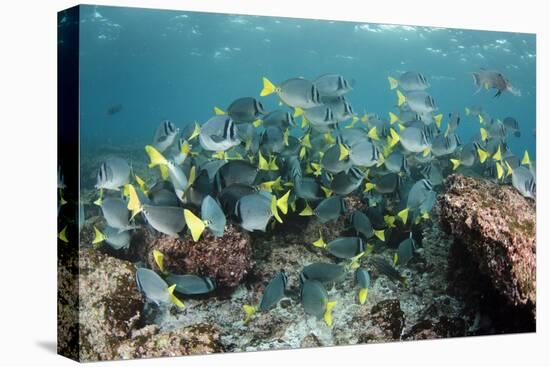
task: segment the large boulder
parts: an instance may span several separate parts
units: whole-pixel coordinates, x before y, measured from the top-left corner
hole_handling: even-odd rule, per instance
[[[464,247],[476,263],[480,272],[488,277],[495,290],[506,299],[509,305],[529,308],[535,318],[536,298],[536,205],[534,201],[524,197],[511,186],[497,184],[485,179],[452,174],[445,180],[445,192],[438,197],[441,227],[456,238],[455,242]]]
[[[135,280],[135,268],[133,264],[103,254],[94,250],[86,249],[80,251],[79,265],[80,269],[80,283],[79,288],[80,300],[79,305],[80,341],[81,347],[80,358],[87,361],[111,359],[116,358],[114,347],[130,336],[132,330],[140,319],[144,304],[143,299],[137,288]]]
[[[233,224],[227,224],[223,237],[216,237],[205,231],[198,242],[194,242],[190,235],[183,239],[161,236],[148,243],[145,261],[149,264],[150,269],[159,270],[153,258],[153,250],[158,250],[164,254],[164,266],[167,271],[177,274],[190,273],[209,277],[215,280],[218,287],[232,288],[237,286],[248,273],[252,266],[252,252],[250,242],[250,235]]]

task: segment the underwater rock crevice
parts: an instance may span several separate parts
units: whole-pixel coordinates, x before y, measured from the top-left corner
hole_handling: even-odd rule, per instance
[[[528,325],[534,326],[536,315],[536,244],[535,221],[536,210],[535,202],[522,196],[512,187],[499,185],[485,179],[455,175],[447,177],[445,184],[446,190],[438,199],[441,226],[455,237],[452,253],[455,258],[450,258],[454,272],[467,275],[471,280],[475,279],[478,286],[474,286],[474,294],[482,295],[487,292],[480,290],[479,285],[484,284],[483,279],[488,280],[488,288],[494,291],[489,293],[500,299],[502,307],[508,308],[511,313],[516,313],[526,309],[530,314]],[[459,267],[466,266],[469,261],[475,265],[466,270]],[[462,287],[474,284],[474,282],[463,282]],[[470,271],[474,271],[480,275],[473,276]],[[498,300],[491,300],[493,304],[498,304]],[[460,256],[469,258],[460,260]]]

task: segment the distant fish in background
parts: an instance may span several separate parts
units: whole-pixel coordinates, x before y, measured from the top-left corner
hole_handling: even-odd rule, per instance
[[[110,116],[114,115],[122,111],[123,107],[123,105],[121,104],[114,104],[116,105],[109,106],[106,111],[106,113],[109,117]]]
[[[509,92],[516,96],[521,96],[521,92],[513,87],[505,76],[500,72],[496,70],[487,70],[482,68],[479,72],[475,72],[471,73],[475,84],[478,89],[475,93],[476,94],[483,89],[487,90],[496,88],[497,92],[493,97],[498,97],[505,91]]]

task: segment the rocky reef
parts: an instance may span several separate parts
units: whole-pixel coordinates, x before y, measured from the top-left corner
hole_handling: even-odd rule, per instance
[[[158,250],[165,255],[164,265],[167,271],[177,274],[191,273],[212,278],[216,283],[218,287],[234,288],[240,283],[250,270],[252,266],[251,257],[250,235],[233,224],[227,224],[223,237],[215,237],[206,231],[197,243],[190,236],[183,239],[160,236],[146,244],[146,251],[144,262],[148,263],[149,267],[157,271],[159,270],[152,256],[153,250]]]
[[[452,249],[455,272],[463,275],[469,273],[468,278],[476,278],[472,283],[482,284],[487,281],[490,290],[503,300],[500,304],[500,310],[505,309],[515,313],[530,314],[521,318],[523,325],[520,330],[527,328],[533,330],[536,317],[536,206],[535,201],[524,197],[511,186],[500,185],[485,179],[452,174],[445,181],[445,193],[439,196],[438,201],[441,226],[455,238]],[[468,291],[469,286],[463,277],[461,285],[456,288],[463,288],[462,292],[473,294],[478,293],[483,294],[478,287],[478,292]]]
[[[499,185],[482,179],[453,175],[448,178],[430,219],[416,227],[413,234],[418,237],[418,247],[412,260],[397,269],[404,278],[403,282],[393,281],[370,265],[373,256],[392,261],[396,245],[395,234],[390,234],[386,242],[362,261],[371,273],[371,285],[366,303],[360,306],[357,299],[357,289],[351,268],[342,281],[328,287],[330,300],[338,301],[333,313],[334,324],[329,328],[323,321],[305,314],[299,300],[299,273],[303,267],[314,262],[346,263],[313,246],[321,231],[326,238],[341,235],[348,230],[344,218],[322,225],[315,219],[292,214],[268,233],[247,233],[228,223],[224,237],[216,238],[205,232],[200,241],[196,242],[163,236],[146,227],[135,230],[129,250],[114,252],[105,247],[94,249],[84,243],[80,252],[80,320],[81,358],[85,360],[118,359],[212,353],[228,351],[251,351],[466,336],[534,330],[535,290],[535,203],[518,195],[512,187]],[[221,290],[206,295],[181,297],[186,308],[159,307],[146,303],[136,286],[134,276],[136,266],[158,267],[151,256],[154,248],[163,252],[165,269],[175,273],[193,273],[213,277]],[[244,323],[243,304],[257,304],[268,281],[282,268],[288,276],[287,295],[272,311],[256,313],[248,323]],[[97,224],[97,218],[93,216],[83,225],[84,241],[91,241],[91,226]],[[360,203],[350,202],[349,207],[361,208]]]
[[[79,307],[80,359],[85,361],[167,356],[211,353],[224,351],[218,341],[219,337],[216,327],[211,325],[198,325],[173,331],[162,331],[159,327],[141,325],[144,306],[144,301],[136,286],[135,277],[135,268],[132,263],[111,257],[94,250],[80,250],[80,302]]]

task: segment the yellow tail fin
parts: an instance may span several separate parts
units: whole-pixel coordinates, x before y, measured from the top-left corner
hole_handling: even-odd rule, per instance
[[[145,182],[140,176],[134,174],[136,182],[143,193],[147,193],[148,190],[147,189]],[[125,190],[129,190],[128,186],[125,186]],[[129,191],[127,194],[128,194],[127,196],[129,195]]]
[[[504,171],[502,167],[499,162],[496,162],[497,178],[500,179],[501,179],[504,173]]]
[[[255,128],[257,128],[261,125],[263,121],[261,119],[257,119],[252,122],[252,123]]]
[[[497,150],[495,153],[492,158],[496,161],[498,161],[502,160],[502,157],[500,145],[498,145]]]
[[[69,242],[67,236],[67,230],[68,226],[65,226],[58,235],[58,239],[65,243],[67,243]]]
[[[288,190],[282,197],[278,199],[276,203],[278,205],[277,206],[282,213],[286,215],[288,212],[288,200],[291,190]]]
[[[263,88],[260,93],[260,96],[265,96],[269,95],[278,91],[277,87],[270,81],[265,77],[262,78],[263,84]]]
[[[437,114],[439,115],[434,116],[435,123],[439,130],[440,126],[441,128],[441,123],[443,115],[441,114]]]
[[[485,120],[483,116],[480,114],[478,115],[479,121],[480,124],[484,124]]]
[[[129,184],[128,187],[129,195],[129,199],[127,207],[132,213],[131,219],[133,219],[142,209],[140,201],[136,191],[133,185]]]
[[[390,89],[392,90],[398,87],[398,80],[390,76],[389,75],[388,80],[390,85]]]
[[[325,195],[325,197],[330,197],[332,194],[332,190],[330,190],[330,189],[326,187],[321,185],[321,188]]]
[[[374,235],[382,241],[385,241],[385,234],[384,230],[374,230]]]
[[[394,124],[394,123],[399,121],[399,120],[398,116],[393,113],[394,112],[389,112],[390,122],[391,125]]]
[[[431,151],[431,147],[426,147],[428,148],[424,149],[423,153],[423,157],[427,157],[429,155]]]
[[[166,165],[167,161],[165,157],[156,149],[152,146],[148,144],[145,148],[145,150],[149,157],[150,158],[150,162],[149,166],[150,168],[154,167],[158,165]]]
[[[399,142],[400,138],[396,131],[392,128],[390,128],[390,139],[389,143],[390,147],[392,147],[394,146]]]
[[[303,116],[304,118],[304,112],[302,108],[296,107],[295,109],[294,107],[294,112],[293,117],[296,118],[300,116]],[[304,125],[303,123],[302,125]]]
[[[396,266],[398,262],[398,253],[396,253],[398,252],[394,253],[393,261],[393,265]]]
[[[359,302],[362,306],[366,301],[368,293],[368,288],[363,288],[359,290],[359,296],[358,294]]]
[[[339,156],[339,160],[341,161],[345,159],[349,156],[349,151],[343,144],[339,144],[340,152]]]
[[[215,105],[214,110],[215,115],[226,115],[226,112],[224,111],[220,108],[216,106]]]
[[[323,238],[321,231],[319,231],[319,235],[320,235],[319,239],[313,242],[312,244],[316,247],[322,248],[326,248],[326,244]]]
[[[513,170],[512,168],[506,160],[505,162],[507,170],[506,177],[507,177],[513,174]]]
[[[401,219],[404,224],[406,224],[408,216],[409,208],[406,208],[398,212],[397,216]]]
[[[272,195],[271,200],[271,211],[276,220],[280,223],[284,223],[283,222],[278,212],[278,201],[274,195]]]
[[[159,250],[155,249],[154,251],[153,249],[153,256],[154,260],[158,267],[160,271],[164,273],[163,261],[164,257],[164,256]]]
[[[185,307],[183,302],[177,298],[174,294],[174,291],[176,286],[175,284],[173,285],[168,287],[167,289],[168,295],[169,293],[170,302],[177,306],[178,308],[182,309]]]
[[[394,216],[386,215],[384,217],[384,221],[389,228],[394,228],[395,226],[395,218]]]
[[[365,185],[364,192],[368,192],[375,188],[377,186],[371,182],[366,182]]]
[[[525,150],[521,163],[523,165],[529,165],[530,167],[531,163],[530,158],[527,150]]]
[[[310,134],[308,133],[306,134],[305,134],[301,141],[301,145],[310,149],[312,148],[311,142],[310,139]]]
[[[376,127],[372,127],[369,131],[367,136],[374,140],[379,140],[379,136],[378,136]]]
[[[266,171],[270,170],[268,161],[264,158],[260,150],[258,152],[258,168],[261,170],[266,170]]]
[[[480,132],[481,138],[483,141],[486,141],[488,137],[488,134],[486,129],[484,128],[480,128]]]
[[[406,98],[401,91],[397,90],[397,95],[398,99],[397,104],[398,106],[402,106],[407,100]]]
[[[195,122],[194,125],[194,129],[192,133],[188,139],[188,140],[192,140],[200,135],[201,130],[200,126],[198,122]]]
[[[185,221],[191,232],[193,240],[196,242],[199,240],[201,235],[206,227],[206,225],[203,220],[195,215],[194,213],[187,209],[185,209],[184,212]]]
[[[488,153],[482,149],[480,148],[478,148],[477,151],[479,156],[480,162],[480,163],[484,163],[486,160],[488,156]]]
[[[99,198],[95,201],[94,202],[95,205],[100,206],[102,205],[103,197],[104,191],[103,193],[103,188],[100,188],[99,191]]]
[[[458,168],[461,164],[461,160],[457,159],[450,159],[450,160],[453,165],[453,170],[459,169]]]
[[[243,304],[243,309],[246,315],[244,320],[243,321],[245,324],[248,323],[257,310],[257,307],[245,304],[244,306]]]
[[[309,203],[306,202],[306,206],[299,214],[299,216],[309,216],[313,215],[313,211],[311,207],[310,208]]]
[[[324,320],[328,327],[332,326],[333,321],[332,318],[332,311],[335,306],[336,306],[337,302],[338,301],[328,301],[326,305],[326,309],[324,315]]]
[[[92,242],[94,245],[102,242],[105,241],[106,238],[104,234],[95,226],[94,227],[94,232],[95,232],[93,241]]]

